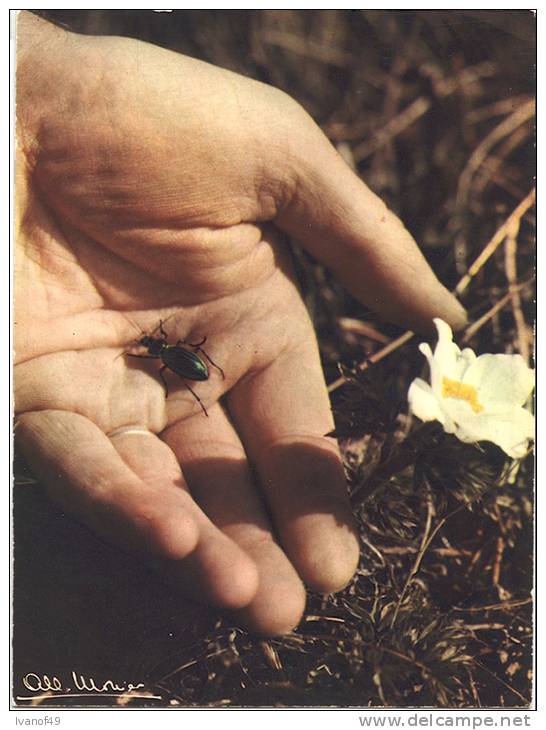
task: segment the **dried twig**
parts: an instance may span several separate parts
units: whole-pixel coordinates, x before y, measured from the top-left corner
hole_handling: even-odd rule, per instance
[[[382,333],[370,324],[357,319],[346,317],[341,317],[338,322],[342,328],[348,331],[365,336],[382,344],[386,344],[390,342],[388,337]]]
[[[517,199],[521,198],[524,192],[514,185],[513,181],[506,178],[506,167],[504,164],[506,160],[514,150],[518,148],[529,135],[529,130],[528,126],[522,126],[514,131],[499,147],[495,154],[488,157],[484,162],[476,176],[473,186],[473,198],[480,195],[484,190],[491,179],[512,194]],[[503,178],[498,173],[502,170],[504,174]]]
[[[501,243],[504,241],[512,227],[519,223],[524,215],[534,203],[536,195],[534,187],[508,217],[499,228],[470,267],[467,272],[460,280],[454,290],[455,295],[461,295],[466,289],[474,276],[478,273]],[[393,340],[368,358],[359,366],[364,370],[370,364],[375,364],[410,340],[414,335],[414,331],[408,330],[399,337]],[[341,376],[328,386],[328,391],[331,393],[346,382],[345,376]],[[513,292],[524,286],[527,282],[521,285],[515,283]],[[467,330],[466,339],[470,337]],[[493,317],[494,312],[489,314]]]
[[[530,285],[533,279],[517,284],[510,290],[485,313],[468,327],[461,340],[461,344],[465,344],[496,314],[509,302],[510,302],[516,291],[519,293],[520,291]]]
[[[455,205],[455,210],[460,210],[466,205],[470,192],[472,178],[487,157],[491,149],[502,139],[510,134],[516,129],[535,115],[535,101],[531,99],[518,108],[491,131],[476,148],[470,157],[465,168],[460,176],[457,195]]]
[[[503,680],[497,675],[485,666],[476,660],[474,660],[475,665],[487,673],[506,688],[515,694],[519,698],[527,705],[530,703],[530,700],[522,694],[516,689]]]
[[[370,356],[367,360],[360,364],[360,368],[363,370],[367,368],[369,364],[375,364],[410,340],[414,335],[413,331],[408,330],[399,337],[393,340],[380,350]],[[346,377],[342,376],[328,386],[328,392],[332,392],[342,385],[346,382]]]
[[[418,572],[421,563],[425,553],[433,537],[437,534],[439,527],[435,528],[431,538],[430,532],[432,524],[433,508],[431,497],[429,493],[427,501],[427,516],[424,530],[419,551],[417,555],[411,570],[406,579],[398,601],[394,611],[391,623],[391,628],[394,626],[404,598],[407,591],[413,579]],[[443,524],[442,519],[439,524]]]
[[[283,666],[277,651],[270,642],[266,641],[262,641],[261,646],[264,656],[268,664],[274,669],[278,671],[283,671]]]
[[[329,46],[319,43],[308,38],[302,44],[302,36],[285,31],[280,31],[271,29],[261,33],[262,41],[269,44],[289,51],[296,54],[305,56],[326,64],[338,67],[343,68],[357,60],[354,55],[343,50],[337,47]]]
[[[517,348],[527,364],[529,363],[529,339],[527,327],[521,307],[520,291],[517,285],[517,267],[516,263],[517,241],[520,226],[521,218],[516,218],[507,229],[505,244],[505,270],[511,296],[511,303],[517,334]]]
[[[512,608],[518,608],[532,603],[534,599],[530,598],[520,599],[506,600],[499,603],[484,605],[486,606],[477,606],[461,608],[461,607],[454,606],[452,610],[464,612],[479,612],[493,610],[500,610],[505,611]]]
[[[358,162],[362,161],[379,149],[385,146],[396,136],[406,129],[430,109],[431,105],[431,101],[423,97],[420,97],[415,100],[399,114],[388,122],[384,127],[373,134],[371,138],[356,146],[353,151],[354,159]]]
[[[499,246],[504,240],[510,227],[514,225],[515,221],[520,220],[534,203],[536,195],[534,187],[523,200],[518,205],[510,215],[499,228],[470,267],[467,272],[460,280],[455,288],[454,293],[460,295],[465,291],[472,278],[477,274]]]
[[[477,108],[469,112],[466,116],[467,123],[474,123],[492,117],[511,113],[517,108],[530,101],[529,96],[525,95],[520,95],[513,97],[509,97],[485,106]]]
[[[431,99],[422,95],[415,99],[396,116],[388,121],[384,131],[378,131],[375,137],[357,146],[354,151],[355,157],[360,147],[360,159],[364,159],[383,146],[391,142],[394,137],[402,132],[432,108],[433,103]],[[466,68],[452,76],[434,82],[434,91],[439,98],[447,97],[460,89],[464,92],[464,88],[470,84],[474,84],[479,78],[491,76],[495,73],[495,66],[488,61]],[[348,141],[358,139],[369,132],[369,125],[367,121],[362,123],[356,123],[349,126],[337,123],[328,125],[325,129],[330,139]],[[381,84],[388,83],[389,77],[378,79]],[[388,134],[384,132],[388,129]]]
[[[482,706],[478,691],[476,686],[475,681],[470,668],[467,668],[467,674],[471,688],[472,694],[478,708]]]
[[[492,582],[495,587],[500,591],[501,587],[499,582],[500,578],[502,559],[504,553],[505,545],[504,539],[500,535],[497,537],[496,546],[495,557],[492,574]]]

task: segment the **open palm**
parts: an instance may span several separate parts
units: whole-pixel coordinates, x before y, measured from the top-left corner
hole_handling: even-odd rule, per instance
[[[348,170],[307,115],[286,95],[228,72],[130,39],[75,37],[23,13],[18,92],[16,364],[17,436],[27,457],[57,499],[111,543],[145,554],[188,596],[238,611],[241,623],[266,634],[287,631],[299,621],[305,602],[304,584],[323,592],[339,589],[351,578],[358,558],[358,541],[345,495],[343,472],[335,443],[323,436],[333,427],[312,326],[296,286],[283,230],[299,238],[310,251],[334,268],[355,294],[388,315],[419,326],[438,314],[457,327],[465,316],[427,267],[408,233],[382,203]],[[168,398],[158,372],[161,362],[124,356],[144,333],[153,333],[162,319],[170,341],[198,342],[207,336],[206,351],[225,373],[211,367],[209,380],[190,384],[205,406],[208,418],[177,375],[165,370]]]

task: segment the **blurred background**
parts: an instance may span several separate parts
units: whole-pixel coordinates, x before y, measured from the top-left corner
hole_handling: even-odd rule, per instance
[[[304,705],[519,707],[529,704],[531,683],[532,465],[521,469],[517,481],[493,497],[471,506],[442,535],[436,552],[423,561],[421,583],[399,625],[399,634],[383,639],[378,597],[398,592],[408,572],[426,515],[414,495],[400,486],[397,504],[356,505],[367,529],[382,534],[380,551],[364,532],[363,566],[353,584],[337,598],[310,596],[308,616],[291,638],[267,641],[251,638],[210,611],[181,602],[144,566],[114,551],[50,504],[22,462],[15,462],[14,695],[25,695],[19,679],[30,670],[65,676],[73,669],[100,677],[142,681],[163,700],[148,701],[151,706]],[[534,100],[536,88],[536,21],[529,10],[401,11],[355,10],[195,10],[166,12],[106,10],[43,10],[36,13],[74,32],[130,36],[199,58],[283,89],[303,104],[351,167],[402,218],[445,286],[453,289],[516,207],[529,199],[535,176]],[[461,295],[474,326],[466,342],[479,352],[519,352],[533,365],[535,219],[532,205],[526,205],[510,243],[498,247]],[[338,378],[338,362],[351,368],[375,353],[400,331],[384,323],[351,298],[321,266],[294,247],[302,289],[316,326],[328,383]],[[393,420],[410,379],[420,373],[422,363],[414,345],[399,349],[383,360],[379,387],[386,387],[382,421]],[[370,458],[382,424],[372,423],[360,459]],[[340,428],[339,434],[354,441],[345,456],[353,468],[356,435]],[[464,503],[469,499],[454,492],[449,498]]]

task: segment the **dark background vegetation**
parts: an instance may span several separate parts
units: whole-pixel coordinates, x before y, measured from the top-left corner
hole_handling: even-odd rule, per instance
[[[324,269],[295,249],[303,291],[316,324],[328,383],[337,379],[339,362],[355,377],[331,393],[355,510],[362,524],[362,562],[352,585],[336,596],[309,595],[307,615],[292,636],[271,640],[249,636],[212,611],[181,601],[138,561],[111,549],[48,502],[22,462],[15,464],[14,695],[27,695],[19,678],[34,671],[68,679],[72,670],[103,680],[143,682],[158,699],[131,702],[131,706],[198,706],[525,707],[531,702],[533,546],[533,463],[528,458],[507,478],[506,463],[496,446],[481,449],[452,442],[433,426],[418,429],[402,444],[410,426],[405,399],[409,381],[423,370],[415,339],[383,356],[382,347],[401,332],[377,318],[343,291]],[[192,10],[171,12],[50,10],[40,14],[79,33],[130,35],[203,59],[284,89],[307,109],[355,171],[401,216],[443,282],[452,289],[532,188],[534,176],[535,17],[531,11]],[[474,324],[465,339],[478,352],[521,352],[532,366],[533,283],[535,218],[528,205],[461,295]],[[365,370],[356,367],[369,357],[376,362]],[[121,703],[103,698],[101,705]]]

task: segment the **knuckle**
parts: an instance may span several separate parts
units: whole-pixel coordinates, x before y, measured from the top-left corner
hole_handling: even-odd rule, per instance
[[[185,515],[168,513],[154,505],[148,505],[140,510],[136,518],[137,526],[144,536],[150,552],[168,560],[180,560],[186,557],[196,546],[198,537],[196,528],[192,520]]]

